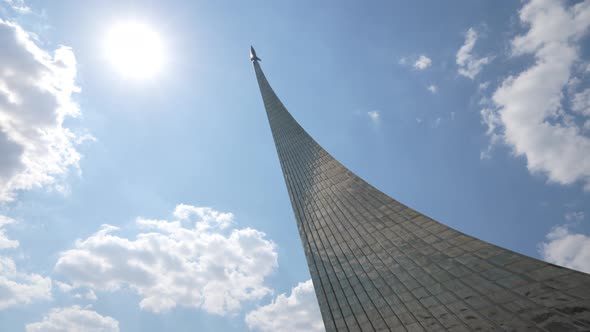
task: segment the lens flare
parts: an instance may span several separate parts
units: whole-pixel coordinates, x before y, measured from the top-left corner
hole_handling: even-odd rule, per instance
[[[137,22],[125,22],[113,26],[108,32],[105,39],[105,53],[107,58],[118,72],[127,78],[136,79],[147,79],[152,77],[161,72],[164,61],[164,49],[162,41],[159,35],[148,25]]]

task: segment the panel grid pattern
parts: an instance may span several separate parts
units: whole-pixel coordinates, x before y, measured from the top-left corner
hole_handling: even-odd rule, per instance
[[[590,275],[546,263],[487,243],[450,228],[394,200],[359,178],[335,159],[310,137],[285,108],[267,81],[258,62],[254,61],[254,67],[273,136],[325,326],[328,331],[590,331]]]

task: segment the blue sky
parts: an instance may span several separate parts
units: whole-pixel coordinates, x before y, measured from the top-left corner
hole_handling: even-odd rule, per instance
[[[248,53],[249,45],[255,45],[264,71],[284,104],[314,138],[351,170],[392,197],[456,229],[524,254],[583,271],[590,271],[590,154],[590,4],[580,1],[457,1],[452,5],[431,1],[394,2],[322,1],[273,2],[39,1],[3,0],[0,9],[0,77],[0,275],[0,326],[11,331],[73,331],[77,323],[113,331],[221,331],[323,330],[294,219]],[[138,22],[160,37],[163,60],[160,70],[146,79],[132,79],[114,67],[108,32],[126,22]]]

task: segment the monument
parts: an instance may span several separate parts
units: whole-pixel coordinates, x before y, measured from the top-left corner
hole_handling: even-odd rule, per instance
[[[251,47],[251,57],[290,198],[326,330],[335,331],[590,331],[590,275],[554,265],[507,250],[454,230],[396,201],[372,186],[346,168],[321,147],[297,122],[274,93],[261,68],[255,52]]]

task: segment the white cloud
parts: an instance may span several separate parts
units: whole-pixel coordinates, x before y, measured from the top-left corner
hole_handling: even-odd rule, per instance
[[[539,244],[539,251],[544,260],[555,264],[590,273],[590,237],[583,234],[570,232],[571,224],[554,226],[546,237],[546,242]]]
[[[295,332],[299,331],[318,332],[324,331],[324,327],[323,322],[313,286],[312,281],[309,280],[299,284],[293,288],[290,295],[281,294],[269,304],[258,308],[247,314],[245,319],[249,328],[261,331],[274,331]]]
[[[493,60],[493,57],[486,57],[478,58],[472,53],[476,42],[478,38],[478,34],[475,29],[469,28],[466,34],[465,41],[464,43],[458,51],[456,55],[456,62],[458,66],[458,73],[462,75],[471,79],[474,79],[477,74],[482,70],[483,66],[489,63]]]
[[[64,308],[53,308],[48,314],[44,316],[42,321],[26,325],[26,332],[119,332],[119,325],[118,321],[108,316],[103,316],[94,311],[82,308],[78,306],[73,306]]]
[[[502,125],[502,120],[496,110],[489,108],[483,108],[480,112],[482,119],[482,124],[485,124],[487,127],[486,135],[490,137],[491,141],[491,145],[496,144],[503,137],[498,132]]]
[[[0,215],[0,249],[8,249],[15,248],[19,246],[19,242],[16,240],[12,240],[8,238],[5,232],[4,226],[16,222],[12,219],[2,215]]]
[[[429,91],[433,94],[437,93],[438,91],[438,87],[435,85],[433,84],[427,87],[428,92]]]
[[[28,274],[18,271],[15,263],[11,258],[4,256],[0,256],[0,310],[34,302],[40,300],[47,300],[51,298],[51,279],[35,274]]]
[[[512,54],[517,55],[532,54],[535,58],[534,64],[516,76],[508,76],[493,94],[492,99],[496,108],[483,111],[484,120],[488,125],[488,134],[499,137],[507,144],[513,148],[515,154],[526,157],[528,170],[533,173],[541,172],[547,174],[550,181],[562,184],[570,184],[580,180],[585,183],[586,189],[590,190],[590,138],[582,134],[581,128],[567,118],[561,104],[563,95],[562,91],[570,79],[572,66],[579,60],[579,42],[586,33],[590,24],[590,2],[586,1],[567,8],[559,1],[533,0],[524,5],[520,12],[520,20],[528,29],[527,33],[515,37],[512,41]]]
[[[96,290],[115,291],[126,286],[141,296],[140,307],[151,312],[161,312],[179,306],[200,308],[208,312],[221,315],[238,311],[242,302],[259,299],[271,293],[271,289],[265,286],[265,280],[274,270],[277,265],[277,256],[274,243],[266,238],[265,233],[249,228],[237,229],[228,227],[233,221],[233,215],[216,211],[209,208],[200,208],[187,205],[178,205],[174,213],[175,220],[154,220],[138,218],[137,223],[141,230],[134,238],[121,237],[112,234],[118,228],[105,224],[98,232],[83,240],[77,240],[73,249],[61,253],[54,269],[75,288],[86,287]]]
[[[51,279],[35,274],[29,274],[18,271],[15,263],[13,259],[7,256],[0,255],[0,310],[30,303],[39,300],[47,300],[51,298]],[[18,247],[19,243],[6,237],[4,229],[5,225],[14,222],[12,219],[0,215],[0,249],[14,248]]]
[[[478,85],[478,89],[479,91],[483,91],[487,89],[489,87],[490,83],[491,82],[488,81],[481,83]]]
[[[431,59],[424,55],[420,55],[414,64],[413,67],[418,70],[424,70],[431,66],[432,62]]]
[[[584,220],[585,216],[584,212],[580,211],[570,211],[565,214],[564,217],[567,221],[574,222],[579,222],[583,220]]]
[[[75,84],[76,70],[76,62],[72,48],[61,46],[51,55],[37,46],[30,35],[16,24],[0,20],[0,44],[2,48],[0,55],[0,156],[0,202],[13,200],[15,191],[56,184],[59,177],[64,175],[72,167],[77,167],[80,157],[74,146],[76,137],[72,132],[63,126],[64,118],[78,115],[79,111],[78,107],[72,100],[72,94],[80,90]]]
[[[369,111],[367,113],[370,119],[375,122],[379,121],[381,116],[379,111]]]

